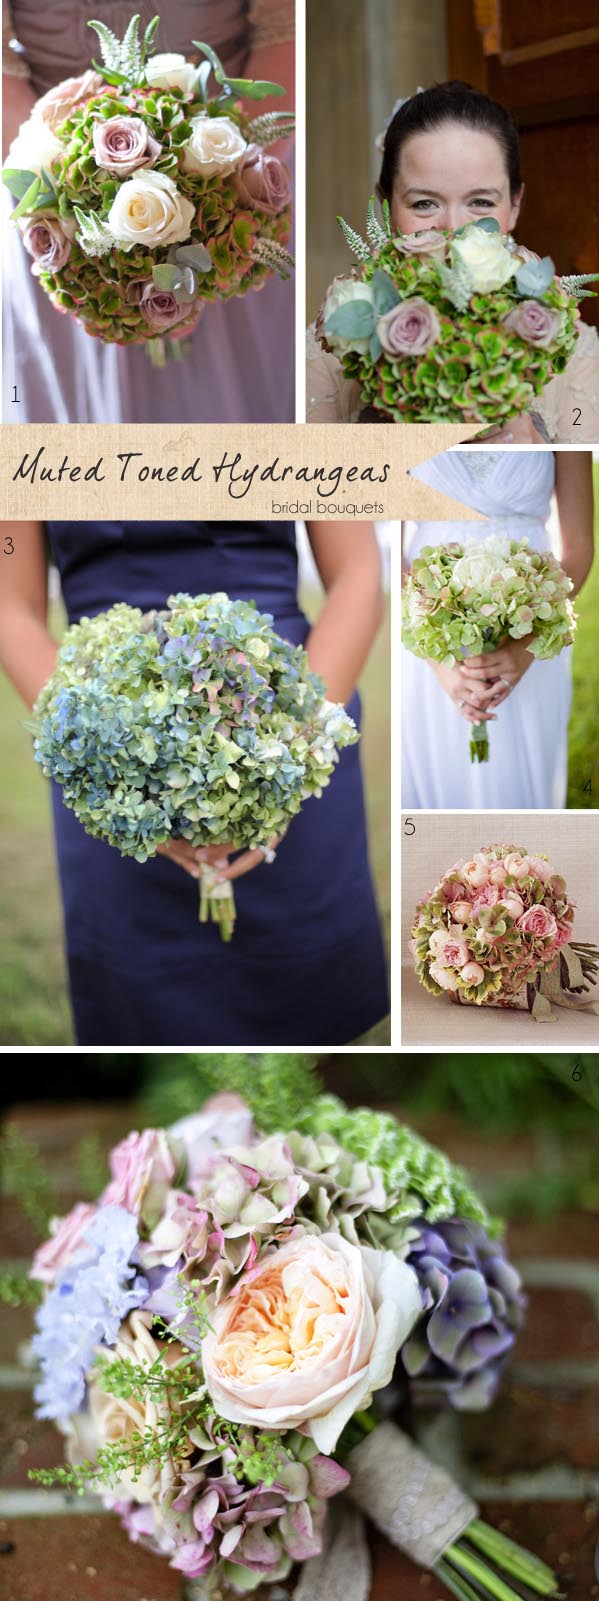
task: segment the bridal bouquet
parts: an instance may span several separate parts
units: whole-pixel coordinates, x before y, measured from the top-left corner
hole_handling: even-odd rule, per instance
[[[537,1021],[554,1021],[551,1003],[574,1006],[572,997],[590,989],[599,968],[599,951],[596,947],[573,942],[575,905],[568,897],[565,879],[555,872],[544,855],[528,855],[523,847],[496,844],[482,849],[470,860],[460,860],[446,872],[434,890],[418,904],[412,933],[416,971],[420,982],[434,996],[446,991],[455,1003],[527,1008]],[[590,1010],[599,1011],[599,1003],[591,1003]]]
[[[158,364],[164,359],[165,335],[177,341],[194,329],[206,301],[237,296],[260,286],[274,270],[287,277],[292,261],[284,247],[290,228],[290,183],[287,169],[266,147],[293,126],[286,114],[272,113],[248,119],[237,97],[257,100],[284,92],[280,85],[229,78],[210,46],[194,41],[205,60],[198,66],[177,54],[152,55],[157,16],[140,39],[138,15],[133,17],[122,42],[101,22],[89,23],[99,36],[103,64],[57,86],[39,100],[11,146],[2,179],[19,201],[13,212],[36,276],[58,310],[77,318],[88,332],[106,342],[125,344],[148,342],[148,352]],[[210,95],[208,85],[212,71],[218,93]]]
[[[63,797],[88,832],[143,863],[166,841],[183,837],[196,846],[227,844],[230,849],[262,847],[268,855],[271,840],[282,833],[309,795],[321,796],[338,759],[338,749],[359,739],[355,725],[342,706],[326,701],[322,680],[310,671],[305,650],[282,639],[253,602],[233,601],[224,593],[192,597],[183,593],[170,598],[164,610],[146,614],[123,603],[66,629],[55,670],[34,706],[34,754],[46,774],[61,784]],[[200,865],[200,920],[215,919],[225,940],[233,934],[235,907],[231,882],[220,881],[213,866]]]
[[[297,1596],[322,1601],[343,1590],[349,1601],[368,1601],[368,1555],[358,1508],[365,1509],[403,1550],[436,1573],[457,1597],[503,1597],[558,1594],[551,1570],[478,1520],[476,1504],[391,1421],[381,1421],[375,1402],[395,1374],[413,1398],[464,1409],[485,1407],[493,1397],[525,1309],[520,1279],[465,1176],[446,1156],[386,1114],[350,1110],[333,1097],[317,1096],[290,1129],[255,1127],[251,1111],[240,1097],[225,1093],[170,1128],[131,1133],[110,1155],[111,1177],[96,1204],[76,1204],[35,1255],[30,1275],[44,1287],[32,1349],[41,1370],[35,1393],[39,1417],[54,1419],[66,1436],[68,1465],[30,1474],[40,1484],[95,1489],[120,1517],[129,1537],[162,1554],[186,1577],[196,1601],[230,1590],[239,1595],[282,1580],[300,1563]],[[335,1517],[326,1505],[344,1493]]]
[[[416,655],[453,668],[462,656],[493,652],[508,639],[527,639],[527,649],[538,659],[548,660],[573,642],[576,616],[568,594],[574,586],[551,552],[536,553],[526,542],[490,535],[485,541],[424,547],[414,560],[402,594],[402,636],[405,647]],[[470,751],[471,761],[488,761],[489,754],[487,723],[481,722],[472,727]]]
[[[329,289],[316,326],[322,345],[337,356],[347,377],[358,383],[364,405],[374,407],[385,421],[496,424],[529,408],[550,379],[565,368],[577,340],[578,299],[592,292],[584,286],[599,274],[557,278],[551,258],[539,259],[501,234],[496,219],[483,218],[454,232],[429,229],[409,235],[392,235],[388,204],[383,207],[385,227],[378,224],[371,199],[368,220],[368,243],[340,219],[347,242],[362,263],[361,274],[336,278]]]

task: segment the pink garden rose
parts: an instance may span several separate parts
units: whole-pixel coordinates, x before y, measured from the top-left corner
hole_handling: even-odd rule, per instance
[[[56,273],[66,264],[71,252],[71,243],[57,219],[48,217],[28,221],[22,235],[24,247],[34,259],[33,274],[37,276],[44,271]]]
[[[461,969],[461,976],[464,981],[470,985],[477,985],[481,983],[485,977],[484,970],[476,961],[470,961]]]
[[[253,209],[259,209],[270,215],[276,215],[287,207],[291,199],[291,187],[288,169],[278,158],[268,153],[256,144],[251,144],[247,148],[235,172],[235,182],[242,204]]]
[[[518,927],[522,933],[530,935],[537,939],[550,942],[555,940],[558,932],[557,922],[553,914],[544,905],[537,905],[528,909],[518,920]]]
[[[447,253],[447,241],[442,233],[434,229],[424,229],[415,233],[398,235],[394,241],[399,252],[420,257],[444,258]]]
[[[571,939],[573,932],[573,921],[568,922],[558,922],[557,927],[557,933],[555,943],[557,949],[561,949]]]
[[[60,127],[68,118],[76,107],[83,105],[91,98],[107,90],[107,85],[103,77],[94,70],[89,69],[79,76],[67,78],[49,90],[36,102],[35,115],[40,116],[54,130]]]
[[[515,334],[531,345],[538,348],[551,348],[557,341],[563,327],[563,314],[548,307],[538,300],[531,299],[523,301],[512,309],[502,320],[507,331]]]
[[[551,877],[552,869],[548,862],[542,858],[529,855],[526,855],[525,860],[529,874],[536,877],[546,884]]]
[[[377,321],[376,330],[383,349],[391,356],[405,355],[410,356],[422,355],[438,340],[441,330],[441,323],[435,310],[421,297],[413,297],[405,300],[393,308]]]
[[[117,177],[126,178],[139,168],[152,166],[161,152],[161,146],[151,133],[141,118],[136,116],[118,115],[108,119],[98,118],[95,123],[93,138],[94,155],[98,167]]]
[[[521,917],[524,912],[524,903],[518,894],[506,892],[501,897],[501,903],[506,912],[516,921]]]
[[[98,1210],[96,1205],[85,1203],[78,1203],[63,1218],[54,1218],[50,1224],[51,1236],[35,1252],[29,1276],[48,1285],[53,1283],[62,1269],[74,1256],[85,1235],[87,1229]]]
[[[115,1204],[122,1206],[133,1215],[142,1217],[151,1228],[161,1215],[169,1188],[176,1170],[174,1150],[165,1131],[149,1128],[140,1133],[134,1131],[110,1152],[109,1161],[112,1179],[100,1197],[101,1205]]]
[[[483,907],[494,907],[497,903],[500,897],[500,892],[497,886],[487,882],[477,891],[472,904],[472,915],[476,916]]]
[[[429,969],[429,975],[441,988],[450,991],[456,991],[458,987],[458,974],[455,968],[444,967],[437,962],[433,962]]]
[[[302,1427],[326,1456],[332,1452],[345,1425],[357,1410],[369,1405],[373,1393],[391,1381],[396,1355],[422,1312],[417,1276],[395,1253],[352,1244],[336,1232],[319,1235],[301,1234],[278,1248],[269,1250],[212,1313],[212,1328],[202,1343],[202,1361],[207,1388],[218,1413],[230,1421],[249,1424],[259,1429],[280,1430]]]
[[[460,968],[468,961],[470,953],[466,941],[458,935],[440,930],[435,930],[431,936],[429,946],[436,963],[442,966]]]
[[[474,858],[464,863],[461,870],[465,879],[469,885],[478,888],[487,883],[489,879],[489,867],[481,853]]]

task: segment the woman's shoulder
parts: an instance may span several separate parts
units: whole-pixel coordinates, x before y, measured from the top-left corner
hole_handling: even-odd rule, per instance
[[[552,379],[534,406],[544,423],[551,441],[557,443],[596,443],[599,438],[599,338],[596,327],[581,321],[575,349],[564,371]]]
[[[360,392],[357,383],[347,378],[337,357],[331,352],[324,349],[318,338],[316,321],[307,328],[306,345],[306,422],[358,422],[361,406]]]

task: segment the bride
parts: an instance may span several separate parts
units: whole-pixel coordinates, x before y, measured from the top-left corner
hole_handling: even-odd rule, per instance
[[[402,651],[402,806],[409,808],[560,808],[565,805],[567,774],[567,731],[571,697],[569,649],[549,661],[535,660],[522,640],[511,640],[495,651],[448,668]],[[559,523],[559,543],[554,552],[574,583],[573,596],[582,588],[593,560],[593,508],[591,452],[513,451],[488,452],[475,449],[447,452],[412,470],[419,478],[486,517],[485,523],[423,522],[411,526],[405,534],[402,561],[404,572],[425,545],[483,540],[492,534],[525,540],[538,552],[551,546],[547,524],[554,493]],[[491,722],[489,762],[470,764],[467,723]]]
[[[384,134],[382,165],[377,189],[378,199],[389,203],[392,224],[395,232],[412,233],[431,228],[453,230],[484,217],[495,218],[506,235],[516,227],[524,195],[517,128],[507,110],[485,95],[460,82],[449,82],[424,90],[399,104]],[[519,443],[557,442],[594,443],[599,437],[599,342],[595,329],[581,320],[576,348],[564,372],[550,381],[535,404],[535,413],[510,419],[504,427],[484,436]],[[321,349],[314,326],[308,331],[307,420],[311,422],[355,422],[361,420],[361,401],[357,382],[346,377],[336,356]]]

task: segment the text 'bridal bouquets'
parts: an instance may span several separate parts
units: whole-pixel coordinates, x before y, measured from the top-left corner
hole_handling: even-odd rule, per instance
[[[498,221],[486,217],[453,232],[430,229],[408,235],[392,233],[388,203],[383,204],[384,227],[378,222],[371,199],[368,217],[368,242],[340,219],[346,239],[362,265],[348,277],[336,277],[329,289],[317,321],[317,334],[325,348],[337,356],[347,377],[357,382],[364,405],[378,411],[381,421],[457,423],[491,425],[530,409],[550,379],[565,368],[577,342],[578,299],[592,292],[585,287],[598,273],[558,278],[550,257],[541,260],[500,233]]]
[[[573,642],[576,617],[569,595],[574,585],[550,552],[537,553],[525,542],[493,535],[484,541],[424,547],[412,564],[402,593],[402,637],[404,645],[415,655],[453,668],[463,657],[493,652],[510,639],[524,640],[531,655],[540,660],[550,659]],[[489,759],[488,725],[483,721],[471,727],[470,760],[481,762]]]
[[[415,965],[420,983],[434,996],[447,992],[454,1002],[473,1005],[528,1009],[537,1022],[554,1022],[553,1003],[599,1014],[599,1001],[579,1005],[575,998],[594,986],[599,966],[599,950],[593,945],[573,941],[575,905],[569,898],[565,879],[553,869],[545,855],[528,855],[523,847],[500,844],[480,849],[471,860],[460,860],[443,875],[435,889],[418,904],[412,933]]]
[[[249,118],[239,99],[257,100],[285,92],[279,85],[229,78],[212,47],[193,41],[204,58],[200,66],[176,54],[152,55],[157,16],[140,39],[138,15],[133,17],[122,42],[101,22],[90,22],[100,40],[102,64],[59,84],[39,100],[11,146],[2,178],[19,203],[12,212],[40,283],[58,310],[75,317],[89,333],[108,343],[146,343],[151,358],[160,365],[167,353],[182,356],[184,336],[194,329],[206,301],[227,299],[259,288],[274,270],[286,278],[293,263],[284,246],[290,233],[291,195],[288,169],[266,147],[291,130],[293,118],[276,112]],[[208,92],[212,73],[217,92]]]
[[[446,1156],[386,1114],[348,1108],[304,1083],[292,1126],[281,1128],[269,1111],[297,1068],[278,1059],[255,1126],[249,1105],[228,1093],[170,1127],[131,1133],[110,1155],[111,1178],[95,1204],[80,1203],[52,1225],[51,1237],[37,1250],[30,1274],[41,1290],[32,1353],[40,1369],[35,1394],[39,1417],[55,1420],[66,1438],[68,1465],[30,1474],[39,1484],[94,1490],[118,1514],[131,1540],[147,1545],[186,1577],[190,1601],[296,1580],[296,1601],[369,1601],[370,1566],[362,1513],[366,1513],[412,1559],[430,1570],[461,1600],[558,1595],[557,1580],[546,1566],[480,1520],[476,1503],[391,1420],[401,1402],[471,1410],[490,1406],[525,1312],[521,1280],[467,1178]],[[254,1105],[265,1068],[257,1059],[249,1099]]]
[[[146,614],[123,603],[66,629],[55,669],[34,706],[34,754],[46,774],[61,786],[63,799],[90,833],[143,864],[160,846],[179,837],[196,846],[227,844],[230,849],[261,848],[269,860],[272,840],[282,834],[309,796],[321,796],[338,759],[338,749],[358,741],[358,731],[343,707],[326,700],[323,681],[310,670],[305,650],[282,639],[272,628],[272,616],[258,612],[253,602],[233,601],[224,593],[192,597],[183,593],[170,598],[164,610]],[[200,920],[215,919],[225,940],[232,937],[236,911],[232,885],[206,863],[200,865]]]

